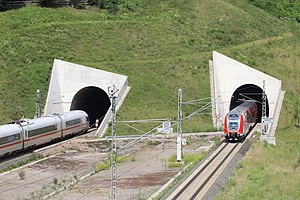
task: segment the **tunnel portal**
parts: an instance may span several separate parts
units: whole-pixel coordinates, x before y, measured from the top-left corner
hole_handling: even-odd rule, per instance
[[[229,110],[231,110],[238,106],[239,105],[245,100],[253,100],[257,101],[258,109],[258,118],[257,122],[260,123],[261,123],[262,111],[262,94],[263,90],[258,86],[253,84],[245,84],[236,89],[231,97],[230,106]],[[266,116],[269,117],[269,107],[268,98],[266,98]]]
[[[92,86],[87,87],[83,88],[77,92],[72,100],[71,106],[70,110],[81,110],[85,111],[88,115],[90,119],[90,125],[92,125],[95,123],[96,119],[99,119],[101,123],[109,108],[111,104],[110,100],[106,92],[105,92],[101,89],[98,87]]]

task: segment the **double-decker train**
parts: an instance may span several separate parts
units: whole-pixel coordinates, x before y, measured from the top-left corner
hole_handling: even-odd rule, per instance
[[[89,127],[89,118],[87,114],[83,111],[79,110],[75,110],[61,114],[55,114],[38,118],[33,119],[31,120],[27,119],[23,119],[19,121],[4,125],[0,126],[0,157],[13,153],[26,149],[48,143],[49,142],[71,136],[86,131]]]
[[[244,102],[230,111],[228,113],[225,117],[224,123],[224,127],[225,141],[227,142],[230,140],[240,141],[244,139],[247,134],[252,126],[256,123],[258,116],[258,110],[257,103],[252,101],[244,101]]]

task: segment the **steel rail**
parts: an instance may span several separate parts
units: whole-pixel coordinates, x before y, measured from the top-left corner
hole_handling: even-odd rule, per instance
[[[209,165],[213,162],[226,147],[229,143],[227,143],[210,159],[203,167],[198,173],[197,171],[197,174],[193,177],[192,178],[180,191],[176,194],[174,198],[171,199],[174,200],[175,200],[179,198],[182,194],[195,180]],[[221,144],[222,144],[225,142],[223,141]]]
[[[190,193],[189,197],[185,197],[185,198],[192,199],[200,199],[199,194],[203,191],[207,189],[207,186],[218,172],[230,158],[236,149],[242,145],[243,145],[244,140],[242,143],[237,143],[231,146],[231,148],[226,148],[229,143],[225,143],[225,145],[219,148],[217,152],[212,156],[207,158],[205,165],[200,169],[201,166],[192,174],[186,180],[182,185],[177,188],[178,193],[176,190],[167,198],[167,200],[171,200],[182,199],[185,194],[183,193]],[[256,123],[249,131],[245,136],[245,140],[252,137],[255,129],[254,130]],[[207,168],[208,166],[212,166],[213,162],[217,161],[216,158],[221,157],[219,156],[223,153],[224,153],[220,159],[222,159],[223,160],[218,160],[214,168]],[[201,182],[197,188],[195,188],[196,181],[200,176],[204,176]],[[195,191],[189,191],[188,187],[191,187],[192,185],[195,189]],[[205,176],[204,177],[205,170],[210,170],[208,169],[212,170]],[[220,144],[223,145],[224,141]]]
[[[197,195],[199,194],[209,181],[209,180],[213,179],[212,178],[215,174],[228,158],[232,153],[238,145],[240,143],[236,143],[238,144],[235,144],[233,148],[230,151],[223,159],[221,162],[214,170],[207,178],[197,190],[193,195],[191,198],[191,200],[196,199]]]

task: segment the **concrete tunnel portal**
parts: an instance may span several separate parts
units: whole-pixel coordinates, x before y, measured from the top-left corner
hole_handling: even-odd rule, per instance
[[[257,102],[258,108],[258,117],[257,122],[260,123],[261,123],[262,111],[262,94],[263,90],[258,86],[253,84],[246,84],[237,88],[232,95],[230,103],[230,107],[229,110],[232,110],[243,102],[243,100],[253,100]],[[268,98],[266,98],[266,116],[269,117],[269,107]]]
[[[101,88],[93,86],[89,86],[81,89],[76,93],[72,100],[70,110],[81,110],[85,111],[88,115],[90,120],[90,125],[94,125],[96,118],[100,120],[99,126],[106,114],[111,104],[110,100],[106,92],[101,89]]]
[[[252,100],[257,102],[258,110],[258,116],[257,123],[262,123],[262,94],[264,88],[266,97],[266,103],[265,112],[267,118],[266,123],[267,123],[265,133],[266,134],[261,136],[261,139],[266,141],[271,144],[275,144],[275,135],[284,96],[284,91],[282,91],[282,85],[280,80],[259,70],[238,61],[213,50],[212,58],[209,62],[210,70],[210,84],[212,100],[212,120],[215,127],[222,128],[226,114],[235,107],[242,103],[243,100]]]

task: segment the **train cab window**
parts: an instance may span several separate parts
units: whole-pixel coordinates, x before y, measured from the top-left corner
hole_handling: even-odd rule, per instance
[[[0,138],[0,145],[2,145],[8,143],[9,143],[20,140],[21,136],[20,138],[20,134],[15,134],[13,135],[12,135]]]
[[[238,120],[239,119],[239,115],[235,114],[230,114],[228,117],[229,120]]]
[[[75,125],[83,123],[81,122],[83,121],[79,118],[80,119],[69,120],[71,121],[66,121],[66,127],[74,126]]]

